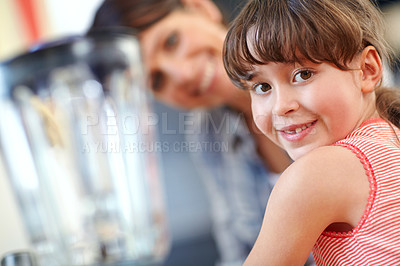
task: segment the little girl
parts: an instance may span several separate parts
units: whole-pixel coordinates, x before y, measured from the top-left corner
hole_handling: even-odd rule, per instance
[[[294,162],[280,177],[270,197],[258,239],[246,261],[246,265],[303,265],[312,249],[317,265],[400,265],[400,123],[400,102],[399,92],[381,88],[382,70],[382,61],[388,57],[389,53],[383,38],[383,25],[381,15],[376,7],[368,0],[250,0],[230,28],[225,42],[224,63],[229,76],[237,86],[250,90],[254,120],[261,131],[288,152]]]

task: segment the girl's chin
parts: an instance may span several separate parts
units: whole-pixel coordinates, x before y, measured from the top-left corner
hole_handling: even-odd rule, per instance
[[[303,156],[305,154],[293,153],[288,152],[290,158],[294,161],[295,161]]]
[[[304,147],[300,147],[293,149],[294,148],[285,149],[292,160],[296,160],[302,157],[310,152],[316,148],[317,147],[312,147],[308,146],[306,147],[302,146]]]

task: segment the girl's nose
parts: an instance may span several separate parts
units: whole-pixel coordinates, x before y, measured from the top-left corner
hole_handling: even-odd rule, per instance
[[[273,114],[281,116],[284,116],[297,110],[300,107],[297,97],[295,89],[287,86],[280,86],[279,88],[275,88],[275,96],[273,110]]]

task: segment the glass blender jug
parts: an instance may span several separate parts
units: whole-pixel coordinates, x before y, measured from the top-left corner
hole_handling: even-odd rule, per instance
[[[151,112],[151,97],[146,90],[138,40],[131,33],[124,30],[102,30],[83,37],[74,37],[57,42],[17,57],[0,65],[0,156],[3,160],[31,244],[41,266],[62,265],[136,265],[161,263],[167,254],[169,246],[163,197],[163,192],[157,151],[151,148],[156,141],[154,117]]]

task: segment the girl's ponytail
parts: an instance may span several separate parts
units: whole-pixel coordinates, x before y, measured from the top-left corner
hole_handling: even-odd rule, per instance
[[[400,128],[400,90],[397,89],[379,88],[376,91],[376,107],[379,114],[382,118],[390,122],[397,127]]]

